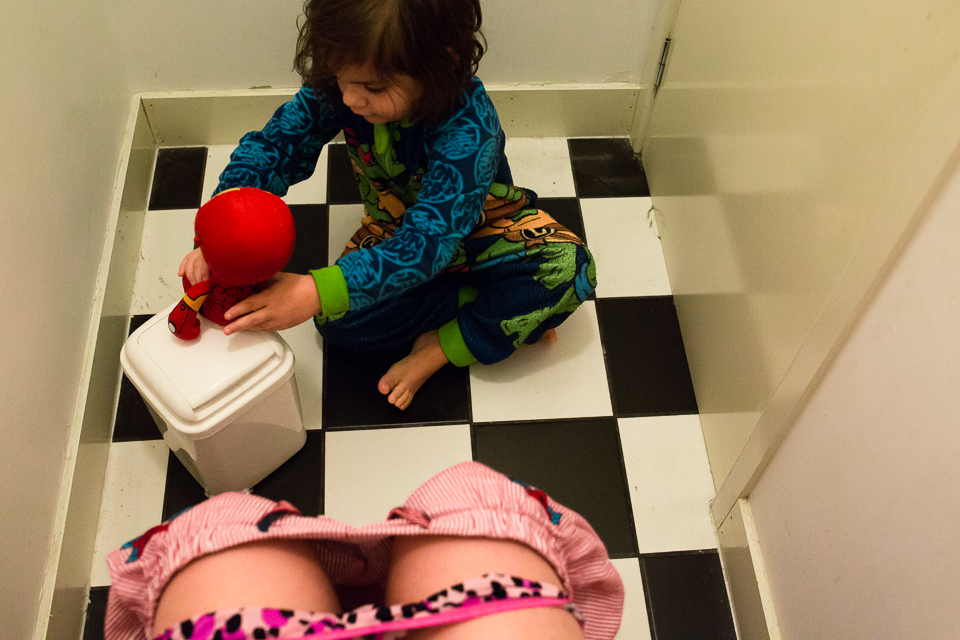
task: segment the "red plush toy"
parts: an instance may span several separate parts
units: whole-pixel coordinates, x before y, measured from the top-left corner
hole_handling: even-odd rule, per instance
[[[245,187],[223,191],[199,208],[195,222],[195,245],[202,249],[203,256],[211,271],[210,279],[191,286],[187,278],[183,278],[185,296],[169,316],[169,330],[182,340],[192,340],[200,336],[200,325],[197,313],[221,326],[228,324],[223,314],[236,303],[265,288],[268,280],[288,262],[294,248],[295,236],[294,222],[288,207],[279,197],[259,189]]]

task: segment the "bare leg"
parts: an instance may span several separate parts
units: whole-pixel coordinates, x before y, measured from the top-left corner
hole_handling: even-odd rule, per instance
[[[329,580],[317,561],[313,546],[305,541],[269,540],[249,543],[197,558],[173,576],[167,584],[157,604],[153,627],[154,636],[194,616],[219,609],[249,606],[302,610],[340,614],[341,610],[339,602]]]
[[[557,343],[557,332],[555,328],[551,328],[546,331],[542,336],[539,342],[544,343]]]
[[[395,538],[386,596],[388,604],[416,602],[451,585],[488,573],[503,573],[560,586],[561,582],[550,564],[532,549],[518,542],[503,540],[438,536],[417,536]],[[560,640],[583,640],[582,632],[573,616],[560,608],[533,608],[495,614],[457,623],[411,631],[407,637],[411,640],[476,640],[492,638],[548,638]]]
[[[415,394],[425,381],[449,361],[441,347],[439,339],[439,331],[435,330],[421,335],[414,343],[410,354],[393,365],[378,383],[378,390],[387,397],[389,403],[402,410],[409,406]]]

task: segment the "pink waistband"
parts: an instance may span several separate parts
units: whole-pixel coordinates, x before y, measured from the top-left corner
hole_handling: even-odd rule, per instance
[[[566,594],[556,586],[501,574],[488,574],[447,588],[419,602],[385,607],[366,605],[340,615],[335,614],[246,607],[219,611],[196,616],[156,636],[156,640],[206,640],[218,636],[223,639],[260,637],[286,639],[318,637],[328,640],[342,640],[360,637],[387,638],[402,638],[406,630],[424,628],[459,622],[497,613],[533,608],[560,607],[570,612],[582,627],[582,616]]]

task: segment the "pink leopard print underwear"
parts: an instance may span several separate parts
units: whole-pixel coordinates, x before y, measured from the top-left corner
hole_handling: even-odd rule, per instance
[[[561,607],[574,615],[582,627],[583,618],[569,598],[556,586],[501,574],[488,574],[447,588],[417,603],[384,606],[366,605],[340,615],[277,609],[237,608],[196,616],[156,636],[156,640],[198,640],[246,638],[273,638],[286,639],[314,637],[330,640],[342,640],[362,637],[374,640],[392,640],[406,637],[406,630],[438,626],[502,612],[528,608]]]
[[[563,601],[539,606],[564,606],[571,602],[582,615],[582,629],[586,640],[610,640],[615,636],[622,616],[624,591],[620,576],[610,561],[602,541],[585,519],[538,490],[475,462],[464,462],[441,472],[420,486],[401,506],[391,510],[386,520],[358,527],[324,516],[305,517],[291,504],[240,492],[224,493],[203,502],[148,531],[107,556],[111,582],[104,628],[106,640],[149,640],[165,630],[152,629],[156,605],[169,579],[195,558],[251,542],[275,539],[312,541],[318,559],[344,609],[359,616],[365,605],[384,602],[394,539],[399,536],[457,536],[512,540],[530,547],[550,563],[561,581],[555,594],[563,593]],[[530,597],[518,596],[484,603],[473,602],[461,611],[476,608],[477,615],[485,615],[502,606],[518,606]],[[221,634],[224,639],[244,636]]]

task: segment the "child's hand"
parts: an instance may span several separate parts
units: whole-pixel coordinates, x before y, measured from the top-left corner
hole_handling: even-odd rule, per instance
[[[302,323],[321,311],[321,306],[315,282],[312,276],[281,272],[273,277],[268,288],[239,302],[228,310],[223,316],[230,322],[223,330],[226,335],[242,330],[276,331],[293,327]]]
[[[178,277],[182,277],[186,276],[191,285],[196,285],[196,284],[210,279],[211,271],[204,258],[200,248],[198,247],[186,255],[180,265],[178,272]]]

